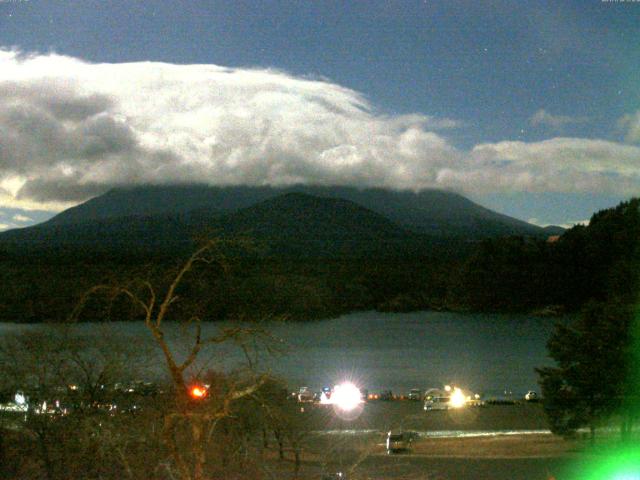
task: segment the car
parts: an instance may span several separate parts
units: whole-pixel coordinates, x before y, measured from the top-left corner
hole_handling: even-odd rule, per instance
[[[299,390],[298,396],[298,401],[304,403],[309,402],[313,402],[315,399],[315,394],[307,387],[301,387]]]
[[[421,390],[417,389],[411,389],[409,394],[408,397],[409,400],[417,401],[421,400],[422,394]]]
[[[450,407],[450,402],[451,398],[448,396],[426,396],[423,408],[425,411],[444,410],[448,410]]]
[[[388,454],[403,452],[409,450],[413,439],[413,435],[408,432],[397,432],[389,431],[387,435],[386,444],[386,449]]]
[[[539,401],[539,398],[537,392],[533,391],[528,391],[525,395],[524,397],[525,401],[530,402],[535,402]]]

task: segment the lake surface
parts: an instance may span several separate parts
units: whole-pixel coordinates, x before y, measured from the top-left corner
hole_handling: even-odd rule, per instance
[[[451,383],[474,391],[493,395],[508,389],[518,396],[529,390],[539,390],[534,368],[553,363],[547,356],[546,343],[553,329],[554,319],[515,315],[464,314],[435,312],[397,313],[360,312],[333,319],[308,323],[269,323],[265,327],[287,347],[288,353],[274,357],[260,357],[258,368],[267,369],[284,377],[293,389],[303,385],[319,390],[323,385],[333,385],[344,379],[350,379],[371,392],[389,388],[396,393],[405,393],[412,388],[425,389]],[[106,337],[133,345],[140,352],[153,347],[151,338],[142,323],[81,323],[74,328],[82,334]],[[225,344],[205,353],[198,368],[235,368],[245,359],[240,349]],[[168,336],[174,346],[185,351],[190,332],[176,325],[168,325]],[[0,324],[0,336],[11,332],[57,328],[41,325]],[[221,324],[204,324],[203,336],[215,334]],[[158,356],[154,375],[163,373],[161,360]]]

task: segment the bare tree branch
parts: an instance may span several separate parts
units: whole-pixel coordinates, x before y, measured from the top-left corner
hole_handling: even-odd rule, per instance
[[[196,358],[202,347],[201,334],[201,320],[197,317],[193,317],[196,322],[196,332],[195,337],[194,344],[189,354],[182,364],[181,363],[178,367],[180,371],[185,371],[188,367],[192,365]]]
[[[71,321],[76,320],[91,296],[104,292],[113,299],[122,294],[135,305],[141,308],[145,315],[145,324],[162,353],[175,389],[177,412],[165,416],[162,437],[175,464],[177,475],[183,480],[199,480],[204,478],[204,471],[207,435],[202,435],[208,425],[213,427],[222,419],[231,416],[233,402],[252,395],[263,386],[270,376],[264,375],[241,388],[234,383],[215,401],[195,402],[189,398],[186,372],[195,363],[205,346],[231,341],[243,350],[251,369],[256,364],[250,353],[250,347],[258,353],[258,341],[265,344],[266,351],[276,351],[282,342],[260,328],[241,326],[223,328],[219,334],[203,339],[201,321],[197,315],[191,318],[186,324],[195,323],[194,338],[187,355],[182,362],[176,361],[176,355],[165,338],[162,325],[174,303],[178,301],[178,290],[186,275],[199,263],[210,264],[217,263],[224,274],[230,269],[220,248],[223,242],[217,238],[206,242],[192,254],[178,270],[163,295],[148,281],[139,281],[126,286],[98,285],[87,291],[69,317]],[[182,451],[177,445],[186,432],[191,441],[188,452]]]
[[[186,273],[190,271],[195,263],[199,262],[208,263],[212,263],[213,260],[207,258],[203,255],[212,249],[217,247],[218,241],[214,239],[207,242],[200,248],[193,253],[179,271],[170,285],[162,302],[158,313],[155,320],[156,326],[159,328],[167,312],[170,305],[177,300],[175,293],[176,288],[178,287]]]

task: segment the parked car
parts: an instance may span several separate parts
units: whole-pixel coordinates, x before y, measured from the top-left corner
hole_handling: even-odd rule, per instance
[[[409,400],[417,401],[421,400],[422,396],[422,394],[421,390],[417,389],[411,389],[409,394],[408,397]]]
[[[386,449],[388,454],[401,452],[409,450],[413,439],[413,435],[408,432],[397,432],[389,431],[387,435],[386,444]]]
[[[301,387],[299,390],[298,397],[298,401],[301,402],[313,402],[315,399],[315,394],[307,387]]]
[[[528,391],[525,395],[524,397],[525,401],[530,402],[535,402],[539,401],[539,399],[538,394],[534,391]]]
[[[450,406],[450,400],[451,400],[449,396],[426,396],[423,408],[425,411],[442,410],[448,410]]]

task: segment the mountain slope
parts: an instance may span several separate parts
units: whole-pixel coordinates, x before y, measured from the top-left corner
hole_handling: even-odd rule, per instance
[[[108,217],[70,224],[51,222],[28,228],[6,232],[0,236],[0,245],[15,251],[33,248],[40,250],[75,249],[78,253],[105,252],[129,255],[148,252],[171,254],[192,248],[192,240],[203,232],[224,236],[246,236],[252,238],[270,253],[284,254],[299,257],[319,257],[358,256],[375,251],[391,253],[411,247],[420,239],[378,214],[347,200],[290,192],[268,199],[254,205],[224,214],[207,207],[180,213],[169,213],[140,216]]]
[[[319,197],[338,198],[354,202],[387,218],[393,222],[412,231],[437,236],[460,236],[474,239],[508,235],[545,236],[543,228],[491,211],[455,193],[437,190],[426,190],[418,192],[377,189],[360,189],[348,187],[295,186],[278,188],[270,187],[212,187],[197,185],[193,186],[151,186],[115,189],[61,213],[48,221],[45,225],[67,225],[128,216],[151,216],[173,214],[184,214],[193,210],[206,209],[211,215],[232,212],[283,194],[296,192]]]
[[[320,256],[358,256],[375,251],[392,251],[411,241],[414,236],[379,214],[347,200],[312,196],[307,194],[291,192],[281,195],[215,219],[210,224],[213,228],[230,235],[246,235],[270,246],[272,252],[283,253],[297,257]]]
[[[231,245],[225,252],[231,267],[222,280],[216,266],[200,265],[182,297],[212,318],[254,318],[276,315],[305,319],[327,317],[354,310],[370,310],[394,300],[395,308],[426,308],[432,300],[442,298],[450,266],[475,245],[464,240],[440,239],[412,232],[381,215],[349,200],[311,195],[299,192],[281,192],[249,206],[224,212],[215,205],[176,212],[179,201],[170,206],[173,212],[147,215],[109,216],[74,223],[52,222],[0,234],[0,280],[8,287],[0,291],[0,320],[24,321],[63,320],[85,291],[96,284],[146,279],[162,286],[168,273],[194,250],[194,238],[198,236],[246,236],[252,240],[252,247],[239,251]],[[129,312],[124,305],[108,308],[98,301],[87,313],[87,319],[95,319],[108,310],[114,319],[135,318],[139,312]]]

